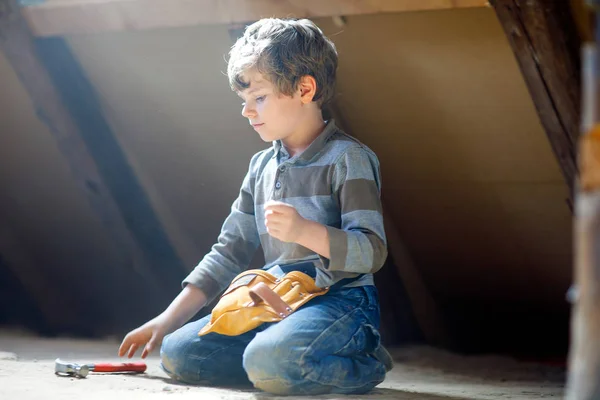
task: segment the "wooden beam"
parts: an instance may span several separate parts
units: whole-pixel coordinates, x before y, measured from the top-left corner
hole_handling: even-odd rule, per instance
[[[600,398],[600,382],[598,378],[600,373],[600,247],[600,187],[596,186],[588,192],[580,191],[576,196],[574,226],[574,270],[575,292],[573,299],[570,328],[571,336],[569,354],[568,378],[565,399],[570,400],[594,400]],[[591,168],[587,171],[596,177],[600,175],[600,165],[596,160],[592,160]],[[585,143],[589,148],[590,153],[595,156],[597,161],[600,152],[594,143]]]
[[[125,267],[129,267],[137,277],[153,287],[158,298],[169,298],[179,290],[181,281],[187,272],[181,263],[147,197],[103,115],[97,95],[62,37],[35,39],[21,15],[16,0],[0,2],[0,48],[13,68],[30,97],[38,116],[54,137],[61,152],[70,166],[73,177],[87,197],[92,207],[114,241]]]
[[[227,24],[254,21],[264,17],[285,17],[308,18],[335,16],[449,9],[456,8],[483,7],[487,5],[487,0],[292,0],[51,0],[39,1],[21,0],[24,5],[23,13],[35,35],[42,36],[65,35],[111,31],[122,31],[189,26],[204,24]]]
[[[578,164],[580,168],[580,178],[577,186],[573,229],[574,247],[574,285],[571,289],[569,299],[572,303],[568,371],[565,400],[590,400],[600,398],[600,308],[600,116],[598,112],[600,104],[600,37],[600,0],[587,0],[585,9],[581,0],[579,20],[590,18],[590,24],[584,24],[584,38],[586,42],[582,49],[582,103],[581,134],[578,145]]]
[[[515,55],[545,131],[562,170],[566,182],[572,193],[575,180],[578,173],[577,169],[575,145],[579,130],[580,76],[579,55],[580,41],[568,1],[544,0],[490,0]]]

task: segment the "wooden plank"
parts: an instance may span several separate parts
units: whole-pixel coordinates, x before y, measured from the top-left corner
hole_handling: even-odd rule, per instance
[[[600,310],[600,116],[598,112],[600,104],[600,39],[598,35],[600,27],[600,0],[589,0],[585,2],[588,7],[589,15],[595,22],[588,26],[590,35],[586,37],[586,43],[582,49],[582,103],[581,134],[578,145],[578,164],[580,168],[580,178],[577,186],[573,229],[574,249],[574,284],[569,293],[569,299],[572,303],[570,332],[571,336],[569,351],[567,389],[564,396],[568,400],[590,400],[600,398]]]
[[[39,1],[21,0],[24,5],[23,12],[35,35],[42,36],[65,35],[111,31],[122,31],[189,26],[204,24],[227,24],[254,21],[264,17],[287,17],[304,18],[414,11],[437,10],[487,6],[487,0],[304,0],[53,0]]]
[[[114,240],[122,258],[123,266],[128,267],[141,279],[156,289],[157,298],[170,298],[179,290],[180,282],[186,273],[147,197],[128,163],[124,154],[104,117],[96,94],[63,38],[34,39],[19,11],[19,7],[15,0],[3,2],[0,11],[0,47],[28,93],[39,118],[44,122],[55,139],[59,149],[69,164],[74,178],[87,197],[92,207]]]
[[[542,0],[491,0],[490,3],[494,9],[515,55],[545,131],[562,170],[566,182],[572,193],[575,180],[578,173],[575,157],[575,145],[579,130],[579,95],[580,83],[579,52],[580,42],[575,24],[572,17],[568,1]]]
[[[576,216],[574,220],[574,242],[575,246],[574,275],[576,286],[576,293],[572,309],[571,326],[571,340],[569,352],[569,368],[568,381],[565,398],[569,400],[594,400],[600,398],[600,382],[598,378],[600,371],[600,261],[599,253],[600,245],[600,192],[597,188],[589,193],[578,193],[576,197]],[[599,173],[597,167],[595,173]]]

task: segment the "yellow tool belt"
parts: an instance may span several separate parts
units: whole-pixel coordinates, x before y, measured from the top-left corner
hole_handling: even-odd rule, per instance
[[[212,332],[230,336],[235,336],[249,331],[266,322],[277,322],[287,317],[312,298],[325,294],[330,289],[317,287],[313,278],[301,271],[292,271],[279,278],[263,270],[253,269],[237,275],[212,311],[210,322],[200,330],[199,336]]]

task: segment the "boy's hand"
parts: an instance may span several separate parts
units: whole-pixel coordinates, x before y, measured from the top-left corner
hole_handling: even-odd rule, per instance
[[[274,201],[270,201],[265,204],[265,224],[268,232],[271,236],[284,242],[296,242],[301,237],[303,229],[306,227],[308,221],[301,216],[293,206],[282,202]]]
[[[128,333],[124,339],[118,351],[118,355],[121,357],[127,355],[128,358],[132,358],[138,349],[143,346],[143,350],[141,354],[141,358],[145,358],[159,345],[166,334],[166,330],[159,319],[154,319]]]

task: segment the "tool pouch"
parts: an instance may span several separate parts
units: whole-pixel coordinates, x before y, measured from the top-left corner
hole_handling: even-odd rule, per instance
[[[277,322],[287,317],[311,299],[326,293],[330,289],[317,287],[313,278],[301,271],[291,271],[279,278],[263,270],[253,269],[244,272],[235,277],[212,311],[210,322],[199,331],[199,336],[212,332],[230,336],[236,336],[251,330],[266,322]]]

